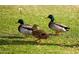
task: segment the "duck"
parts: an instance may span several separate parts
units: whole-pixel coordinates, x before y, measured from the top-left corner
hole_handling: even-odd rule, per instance
[[[18,27],[18,31],[23,34],[28,35],[32,34],[32,25],[26,24],[25,25],[23,19],[19,19],[18,22],[20,25]]]
[[[32,28],[33,30],[32,31],[32,35],[38,39],[34,41],[38,41],[40,44],[42,38],[43,39],[47,39],[51,34],[46,33],[44,30],[38,29],[38,25],[34,24]]]
[[[48,14],[48,18],[52,21],[49,22],[48,27],[53,30],[55,30],[55,35],[60,35],[62,31],[63,32],[69,31],[70,28],[68,26],[61,24],[55,23],[54,20],[55,20],[54,16],[50,14],[49,16]]]

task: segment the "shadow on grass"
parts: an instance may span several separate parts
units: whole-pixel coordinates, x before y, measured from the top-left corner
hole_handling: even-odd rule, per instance
[[[71,48],[75,47],[79,47],[79,44],[70,45],[60,44],[47,43],[40,43],[40,44],[34,41],[30,41],[18,40],[0,40],[0,45],[45,45],[50,46],[50,45],[54,46],[67,47],[71,47]]]
[[[71,47],[71,48],[75,47],[79,47],[79,44],[69,45],[63,44],[59,44],[47,43],[38,43],[34,41],[27,41],[21,40],[19,39],[24,39],[24,37],[18,36],[13,34],[11,35],[0,35],[0,38],[4,38],[4,39],[0,39],[0,45],[28,45],[26,44],[33,45],[45,45],[49,46],[50,45],[54,46],[67,47]],[[8,40],[6,39],[5,38],[8,38]],[[17,40],[18,39],[20,40]]]
[[[20,36],[14,35],[0,35],[0,38],[4,38],[13,39],[17,38],[15,39],[20,39],[25,38]]]

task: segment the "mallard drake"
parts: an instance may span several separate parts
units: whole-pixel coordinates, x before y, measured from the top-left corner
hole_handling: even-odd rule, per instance
[[[58,24],[54,22],[54,16],[53,15],[49,15],[48,18],[50,18],[51,21],[50,21],[48,25],[50,29],[54,29],[56,31],[56,35],[58,35],[62,32],[70,31],[69,30],[70,28],[62,24]]]
[[[40,41],[40,39],[46,39],[50,36],[48,35],[52,35],[47,33],[43,30],[39,29],[37,29],[38,25],[34,24],[32,28],[33,29],[32,34],[32,35],[37,38],[39,39],[35,41],[39,41],[38,40]]]
[[[28,24],[24,24],[24,23],[23,19],[19,19],[18,22],[19,24],[20,22],[19,28],[18,26],[18,31],[26,35],[28,34],[32,34],[32,26]]]

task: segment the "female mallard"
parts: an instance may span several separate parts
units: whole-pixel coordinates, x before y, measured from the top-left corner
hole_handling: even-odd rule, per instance
[[[24,23],[23,19],[19,19],[18,22],[19,24],[20,22],[19,28],[18,26],[18,31],[26,35],[28,34],[32,34],[32,26],[28,24],[24,24]]]
[[[39,42],[41,38],[42,39],[47,39],[49,36],[50,35],[52,34],[48,34],[44,31],[40,29],[36,29],[38,28],[38,25],[34,24],[32,28],[33,29],[32,34],[34,37],[38,38]]]
[[[50,29],[54,29],[56,31],[56,35],[59,35],[61,33],[59,32],[64,32],[69,31],[70,28],[62,24],[58,24],[54,22],[54,16],[53,15],[49,15],[48,18],[50,18],[51,22],[50,20],[48,27],[49,26]]]

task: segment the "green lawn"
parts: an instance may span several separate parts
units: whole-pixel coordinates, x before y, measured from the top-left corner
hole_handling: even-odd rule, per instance
[[[70,54],[75,54],[73,53],[78,54],[79,52],[79,6],[75,5],[77,6],[53,6],[55,5],[50,6],[46,5],[48,6],[28,6],[30,5],[26,6],[9,6],[5,5],[7,6],[0,6],[0,53],[3,54],[67,54],[65,53],[69,54],[72,53]],[[54,15],[55,19],[55,20],[57,23],[61,23],[66,25],[70,27],[70,31],[63,33],[63,35],[57,36],[52,36],[47,39],[49,40],[42,40],[41,44],[38,44],[34,41],[36,38],[30,35],[31,36],[25,37],[24,36],[24,35],[18,32],[17,27],[18,29],[19,24],[17,23],[18,19],[22,18],[22,20],[23,18],[25,23],[33,25],[33,24],[37,24],[39,25],[41,29],[45,30],[47,32],[55,32],[53,31],[48,28],[48,24],[50,20],[46,17],[50,14]],[[18,8],[22,8],[22,16],[20,13],[18,9]]]

